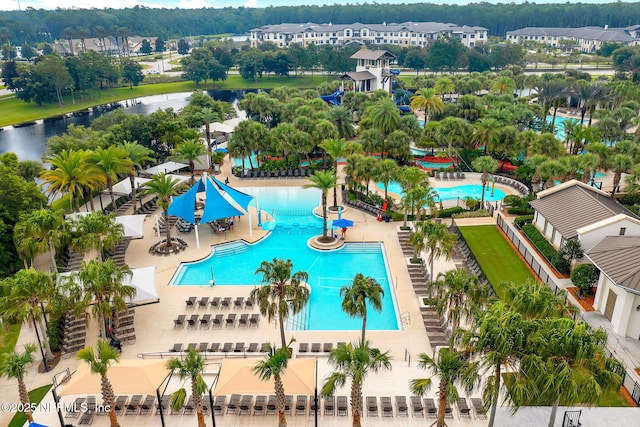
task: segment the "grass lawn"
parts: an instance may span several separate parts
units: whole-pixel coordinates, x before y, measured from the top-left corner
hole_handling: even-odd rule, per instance
[[[481,226],[464,226],[458,227],[461,233],[481,267],[488,280],[499,297],[503,297],[503,290],[499,284],[503,281],[521,283],[534,278],[533,274],[517,252],[499,230],[496,225],[483,225]]]
[[[621,391],[617,390],[608,390],[603,392],[598,401],[596,405],[600,407],[635,407],[636,405],[623,395]]]
[[[21,324],[9,324],[5,323],[0,326],[0,354],[10,352],[14,350],[19,335]]]
[[[45,396],[48,392],[52,385],[53,384],[48,384],[50,385],[43,386],[28,392],[30,403],[40,403]],[[26,423],[27,419],[26,415],[21,412],[20,413],[16,413],[12,420],[7,427],[22,427]],[[17,387],[16,390],[16,398],[15,402],[17,402]]]
[[[56,103],[39,106],[34,103],[28,103],[13,97],[0,99],[0,127],[21,123],[29,122],[49,117],[59,116],[67,113],[86,109],[93,106],[105,104],[122,100],[160,94],[182,92],[191,92],[197,89],[205,90],[244,89],[269,89],[282,86],[302,88],[315,88],[322,82],[327,80],[326,76],[320,75],[304,77],[264,77],[256,82],[243,80],[240,75],[229,75],[227,81],[202,83],[196,87],[193,81],[184,81],[167,83],[145,84],[133,88],[125,87],[114,89],[109,92],[102,91],[101,97],[94,91],[92,100],[87,94],[82,101],[79,94],[75,94],[75,104],[73,104],[70,96],[65,96],[65,104],[61,107]]]

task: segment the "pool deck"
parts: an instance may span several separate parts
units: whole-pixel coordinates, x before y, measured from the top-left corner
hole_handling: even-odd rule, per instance
[[[150,214],[144,224],[145,237],[131,242],[126,254],[126,262],[131,268],[156,266],[155,282],[160,302],[135,308],[136,342],[130,345],[123,345],[122,359],[135,359],[145,354],[151,358],[170,358],[169,350],[175,343],[226,342],[248,344],[252,342],[279,342],[279,328],[262,317],[258,327],[186,328],[174,329],[173,319],[182,314],[200,314],[257,313],[256,308],[239,310],[187,309],[185,302],[189,297],[247,297],[252,286],[168,286],[180,262],[194,261],[209,255],[211,245],[238,239],[256,241],[266,234],[257,224],[255,211],[251,211],[253,236],[249,236],[249,221],[244,217],[234,225],[234,229],[224,234],[215,234],[206,226],[200,230],[200,248],[196,248],[195,233],[176,235],[189,243],[188,249],[178,254],[163,257],[149,255],[148,248],[160,239],[154,234],[155,216]],[[354,221],[354,227],[347,231],[345,242],[384,241],[398,310],[404,322],[400,331],[367,331],[367,336],[374,346],[390,351],[393,358],[392,372],[371,373],[366,379],[363,390],[363,396],[410,396],[408,380],[426,376],[425,372],[416,367],[416,361],[421,352],[434,355],[421,319],[420,308],[421,302],[414,292],[397,235],[399,223],[378,222],[375,217],[354,209],[347,209],[341,217]],[[298,356],[298,343],[353,341],[359,338],[359,331],[295,331],[286,333],[288,339],[295,336],[294,357]],[[548,416],[550,408],[523,408],[513,417],[506,408],[499,408],[496,426],[524,425],[544,425]],[[230,185],[237,188],[253,186],[300,186],[308,183],[307,179],[237,179],[230,174],[230,163],[227,159],[219,177],[229,177]],[[68,369],[73,373],[81,363],[72,358],[63,358],[50,374],[37,374],[35,364],[29,368],[26,377],[27,388],[31,389],[50,383],[52,375]],[[272,416],[266,417],[226,415],[216,417],[216,426],[271,426],[275,421]],[[589,418],[603,420],[616,418],[621,425],[632,425],[638,413],[630,409],[601,408],[594,416],[589,409]],[[431,423],[429,419],[415,417],[399,418],[363,417],[363,424],[370,426],[393,425],[400,423],[409,426],[421,426]],[[160,426],[159,415],[119,416],[121,424],[129,426]],[[17,402],[17,382],[1,379],[0,384],[0,401],[5,402]],[[166,425],[179,427],[196,425],[195,416],[166,415]],[[454,418],[446,420],[449,426],[485,426],[487,421],[461,418],[454,408]],[[480,183],[479,174],[468,174],[464,181],[432,181],[432,185],[440,187]],[[351,417],[320,416],[320,426],[349,425]],[[37,422],[52,426],[59,425],[55,412],[35,412],[34,417]],[[289,426],[314,426],[313,414],[304,416],[287,416]],[[326,355],[318,357],[318,381],[319,385],[331,370]],[[26,343],[36,341],[33,329],[27,326],[22,328],[17,348]],[[98,336],[97,322],[93,319],[88,324],[86,344],[94,344]],[[210,386],[214,380],[218,358],[209,357],[211,363],[204,378]],[[435,261],[435,274],[455,268],[454,262],[439,259]],[[95,417],[92,425],[100,427],[109,425],[108,417]],[[0,425],[7,425],[12,414],[0,413]],[[437,387],[433,387],[426,397],[436,398]],[[348,386],[341,389],[337,394],[349,396]],[[499,186],[506,194],[514,193],[512,188]],[[563,412],[559,410],[556,425],[560,425]],[[479,397],[482,393],[477,389],[470,396]],[[49,392],[43,402],[51,402],[52,398]],[[78,419],[66,419],[71,423],[77,423]],[[208,415],[206,422],[211,426],[211,419]],[[36,361],[40,361],[40,354],[35,354]],[[70,402],[73,398],[68,397],[63,401]],[[101,402],[99,389],[96,394]]]

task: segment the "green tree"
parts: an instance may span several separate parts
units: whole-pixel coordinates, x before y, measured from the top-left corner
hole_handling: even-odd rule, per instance
[[[282,379],[287,367],[290,356],[289,350],[285,347],[277,348],[275,345],[268,348],[268,352],[265,358],[257,363],[251,370],[259,377],[261,381],[270,381],[273,377],[278,414],[278,427],[287,427],[285,408],[285,391]]]
[[[379,161],[376,166],[375,171],[375,176],[379,182],[383,184],[385,192],[384,195],[385,200],[388,199],[388,187],[390,182],[394,180],[397,174],[398,169],[398,165],[394,160],[390,159],[385,159]]]
[[[375,373],[382,369],[391,370],[391,358],[388,352],[382,352],[376,348],[371,348],[367,340],[359,346],[355,346],[351,343],[342,343],[336,348],[331,350],[328,360],[330,365],[333,365],[337,370],[331,373],[326,380],[321,389],[321,396],[332,396],[338,388],[343,387],[349,378],[351,385],[350,401],[352,410],[352,427],[360,427],[363,408],[362,387],[365,380],[370,371]]]
[[[73,228],[75,228],[75,236],[72,241],[72,246],[77,249],[82,250],[88,250],[95,249],[97,253],[97,257],[100,261],[104,261],[104,251],[113,250],[118,243],[121,242],[124,236],[124,229],[123,225],[115,222],[115,214],[111,213],[106,215],[99,211],[90,214],[80,216],[74,221]]]
[[[424,88],[416,91],[415,95],[411,97],[411,101],[410,105],[412,109],[417,110],[423,109],[425,115],[424,124],[426,124],[434,113],[442,113],[444,110],[444,103],[441,98],[437,96],[435,89],[431,88]]]
[[[99,339],[97,346],[97,354],[92,347],[86,347],[76,353],[76,359],[85,362],[89,365],[91,372],[100,375],[101,379],[101,391],[104,405],[109,408],[109,413],[110,427],[120,427],[116,414],[115,407],[115,397],[112,385],[107,376],[109,368],[115,363],[119,363],[120,355],[116,349],[111,347],[108,340]]]
[[[481,205],[484,206],[485,190],[486,185],[488,181],[488,177],[489,173],[493,173],[497,170],[498,166],[498,162],[490,156],[482,156],[472,161],[472,168],[477,171],[482,173],[482,190]]]
[[[329,111],[329,120],[336,126],[340,138],[347,139],[355,136],[354,121],[350,111],[346,107],[342,106],[334,106]]]
[[[347,147],[347,144],[343,138],[339,139],[327,139],[322,142],[319,146],[321,148],[332,158],[333,162],[333,169],[337,175],[338,167],[338,162],[341,157],[343,157]],[[336,210],[338,206],[337,201],[337,181],[336,184],[333,188],[334,190],[334,201],[333,206]]]
[[[449,232],[445,223],[439,223],[430,220],[419,224],[420,230],[426,238],[426,247],[429,251],[428,261],[430,268],[432,282],[434,278],[434,260],[444,255],[446,259],[450,259],[455,244],[457,240],[457,235]]]
[[[333,240],[333,236],[328,236],[328,229],[327,220],[328,216],[327,211],[327,194],[332,188],[335,189],[337,185],[337,180],[336,171],[332,169],[327,171],[316,171],[309,179],[311,183],[304,186],[304,188],[315,188],[321,190],[322,194],[323,230],[323,234],[322,238],[325,240]]]
[[[142,66],[138,62],[130,60],[122,60],[122,74],[124,81],[129,83],[131,90],[135,86],[137,86],[143,81],[145,77],[142,71]]]
[[[88,154],[87,160],[90,164],[95,166],[103,175],[110,195],[111,201],[114,211],[116,207],[113,192],[114,181],[117,181],[120,174],[129,172],[131,165],[131,160],[129,159],[126,151],[116,146],[110,146],[107,148],[98,148],[93,152]]]
[[[137,189],[135,185],[135,180],[138,170],[142,169],[146,164],[155,162],[154,151],[136,142],[123,141],[120,147],[125,151],[130,162],[129,165],[129,175],[132,192],[132,200],[136,201],[137,193]]]
[[[172,371],[176,371],[180,380],[184,382],[188,378],[191,382],[191,394],[196,412],[198,423],[198,427],[205,427],[202,396],[207,390],[207,386],[202,376],[206,367],[206,360],[197,350],[189,348],[186,355],[183,359],[172,358],[167,363],[167,368]],[[172,394],[170,405],[175,410],[180,410],[185,404],[187,392],[184,386]]]
[[[591,287],[595,285],[598,281],[600,272],[597,267],[592,264],[581,264],[576,266],[571,273],[571,280],[574,285],[580,290],[580,294],[590,291]]]
[[[611,194],[613,198],[619,189],[622,173],[627,172],[634,164],[633,158],[631,156],[624,154],[614,154],[609,160],[609,166],[614,172],[613,182],[613,186]]]
[[[264,260],[254,274],[261,274],[264,285],[253,289],[250,294],[251,301],[257,304],[262,315],[267,317],[269,321],[277,317],[280,329],[281,340],[283,349],[287,346],[284,323],[287,318],[300,312],[308,302],[310,291],[306,284],[309,275],[303,271],[292,273],[294,263],[289,259],[285,260],[274,258],[271,262]]]
[[[20,220],[16,225],[14,229],[14,240],[19,251],[31,254],[24,258],[26,268],[31,265],[34,257],[48,251],[54,271],[58,271],[56,259],[56,247],[58,247],[63,237],[63,226],[64,220],[61,212],[50,208],[45,208],[29,212],[22,216]]]
[[[195,184],[195,160],[202,164],[199,158],[207,153],[207,149],[202,143],[202,142],[196,139],[191,139],[179,143],[172,151],[172,157],[177,160],[186,160],[188,163],[191,176],[191,182]]]
[[[362,317],[362,328],[360,345],[364,347],[368,305],[376,311],[381,312],[382,308],[382,300],[384,296],[384,292],[381,286],[374,278],[357,273],[350,286],[343,286],[340,290],[340,294],[342,298],[342,310],[351,317]]]
[[[400,121],[400,112],[392,100],[388,98],[379,101],[367,108],[365,112],[364,119],[370,120],[372,127],[381,133],[384,138],[399,127]]]
[[[410,381],[410,388],[413,393],[420,396],[430,389],[435,376],[439,378],[438,390],[437,394],[438,398],[437,421],[434,423],[436,427],[445,427],[445,412],[447,403],[452,403],[456,401],[459,395],[457,385],[461,385],[468,393],[474,388],[478,381],[477,367],[475,363],[471,363],[465,359],[462,354],[442,347],[437,354],[437,358],[433,358],[425,353],[420,353],[418,366],[429,371],[432,375],[431,377],[414,379]]]
[[[20,402],[25,410],[22,410],[31,424],[34,420],[31,412],[29,409],[31,406],[27,389],[24,379],[27,367],[34,361],[33,353],[36,351],[36,346],[30,343],[25,345],[22,354],[14,351],[0,355],[0,376],[10,379],[16,379],[18,383],[18,389]]]
[[[155,194],[157,197],[157,204],[163,211],[163,217],[165,221],[167,247],[172,247],[171,228],[169,225],[169,216],[168,211],[171,201],[171,197],[178,194],[178,180],[174,179],[170,176],[165,174],[157,174],[152,177],[152,180],[144,184],[143,194]]]

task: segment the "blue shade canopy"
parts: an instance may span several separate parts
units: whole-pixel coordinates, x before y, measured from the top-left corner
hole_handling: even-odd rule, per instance
[[[250,202],[254,199],[254,196],[244,193],[229,186],[216,179],[215,177],[210,177],[213,181],[221,190],[226,192],[234,201],[246,211],[248,211],[248,206]]]
[[[195,201],[197,196],[197,192],[204,190],[199,190],[199,187],[202,183],[200,179],[190,190],[183,194],[174,198],[168,209],[169,214],[183,219],[189,223],[195,223]]]
[[[211,181],[207,180],[205,184],[206,190],[206,199],[204,211],[200,223],[207,223],[219,219],[234,216],[243,216],[245,213],[234,206],[224,198],[217,188],[213,184]]]
[[[336,219],[338,220],[333,220],[332,224],[334,227],[343,228],[352,227],[354,224],[354,222],[350,220],[346,219]]]

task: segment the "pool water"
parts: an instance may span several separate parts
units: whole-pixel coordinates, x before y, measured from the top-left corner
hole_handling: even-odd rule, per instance
[[[434,187],[434,189],[438,194],[440,200],[454,200],[460,198],[460,200],[470,196],[477,199],[481,199],[482,193],[482,185],[469,184],[452,187],[441,187],[443,188]],[[491,185],[487,185],[485,188],[485,201],[493,201],[502,200],[506,195],[503,191],[496,187],[492,192]],[[403,195],[402,188],[398,182],[389,182],[388,191],[401,195]],[[378,188],[384,191],[384,187],[382,183],[378,183]]]
[[[439,162],[432,162],[419,160],[415,160],[416,164],[417,163],[424,168],[428,169],[432,169],[449,168],[453,167],[453,163]]]
[[[312,215],[311,210],[320,204],[320,191],[313,189],[303,189],[299,187],[272,187],[268,188],[241,188],[245,192],[257,196],[260,209],[270,213],[275,217],[275,227],[271,234],[258,243],[251,245],[239,241],[216,246],[212,255],[200,261],[181,264],[171,281],[171,285],[186,286],[190,285],[203,286],[209,285],[212,275],[215,279],[215,286],[240,285],[251,286],[261,285],[261,276],[253,274],[263,261],[275,258],[292,259],[294,271],[304,271],[308,273],[311,290],[310,301],[305,310],[287,323],[287,329],[328,330],[360,330],[361,318],[349,318],[341,309],[340,287],[351,284],[355,274],[360,273],[375,278],[384,290],[381,314],[368,307],[367,330],[399,330],[399,325],[394,295],[390,287],[390,280],[382,243],[354,243],[345,245],[341,250],[327,252],[317,251],[308,247],[307,240],[322,233],[322,220]],[[362,230],[350,229],[346,232],[362,234]],[[237,226],[242,227],[245,218]]]

